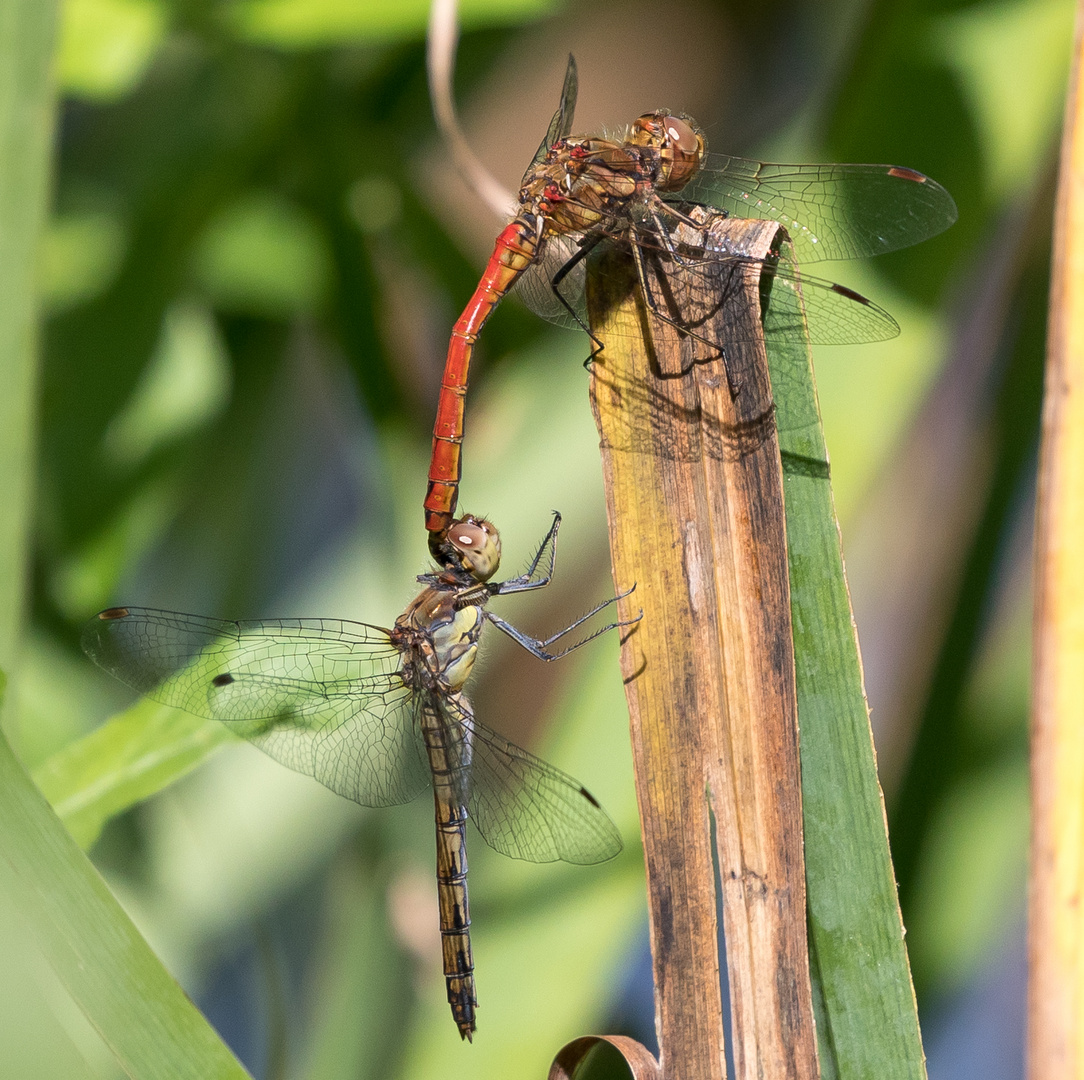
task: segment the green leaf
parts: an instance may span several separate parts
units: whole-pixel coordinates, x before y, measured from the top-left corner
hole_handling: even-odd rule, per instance
[[[144,1080],[240,1080],[248,1075],[156,957],[95,870],[16,761],[6,740],[0,737],[0,891],[6,893],[32,931],[35,942],[68,991],[107,1044],[127,1076]]]
[[[352,0],[241,0],[230,13],[230,21],[237,36],[253,41],[285,47],[307,47],[357,41],[386,41],[423,35],[428,20],[429,0],[368,0],[364,4]],[[553,0],[468,0],[460,6],[459,17],[464,28],[516,23],[550,13],[560,5]]]
[[[1007,198],[1033,179],[1036,162],[1042,159],[1056,132],[1064,97],[1073,37],[1073,6],[1060,0],[1040,0],[1025,4],[965,5],[935,16],[929,37],[933,52],[957,73],[979,127],[988,158],[989,183],[999,198]],[[1018,82],[1004,78],[1006,70],[1032,71],[1034,77]]]
[[[50,221],[43,241],[39,264],[40,286],[46,306],[54,311],[71,307],[95,297],[109,287],[120,265],[125,242],[123,224],[117,215],[101,210],[92,210],[79,213],[57,215]]]
[[[36,471],[33,439],[37,367],[37,315],[35,285],[39,238],[45,214],[53,124],[53,100],[49,76],[57,5],[40,0],[18,0],[5,4],[0,19],[0,388],[0,573],[0,666],[13,671],[23,605],[31,485]]]
[[[92,100],[105,101],[121,96],[137,83],[164,39],[167,21],[164,5],[158,0],[65,0],[58,69],[61,88],[68,93]]]
[[[195,253],[195,272],[197,280],[220,308],[270,316],[313,309],[327,289],[330,260],[321,236],[307,217],[284,200],[268,193],[252,193],[213,220]]]
[[[769,360],[784,473],[784,492],[799,714],[810,952],[823,1076],[876,1076],[881,1080],[925,1078],[924,1058],[892,867],[854,624],[852,618],[809,349],[805,340],[778,336],[769,343]],[[790,289],[775,287],[764,324],[795,325],[798,298]]]
[[[50,757],[33,775],[36,782],[70,832],[83,848],[91,847],[108,818],[153,795],[201,763],[216,747],[234,738],[224,726],[144,699],[96,730]]]

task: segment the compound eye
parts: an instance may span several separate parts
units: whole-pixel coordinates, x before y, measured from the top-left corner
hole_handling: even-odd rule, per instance
[[[453,523],[449,530],[449,539],[459,551],[476,550],[484,546],[486,538],[486,531],[480,523],[468,519]]]
[[[669,142],[680,152],[684,154],[696,154],[699,144],[698,136],[692,126],[679,117],[667,116],[662,119],[662,125]]]
[[[447,536],[448,540],[461,555],[463,563],[479,581],[487,580],[499,567],[501,549],[498,531],[490,522],[470,515],[452,523],[448,529]]]

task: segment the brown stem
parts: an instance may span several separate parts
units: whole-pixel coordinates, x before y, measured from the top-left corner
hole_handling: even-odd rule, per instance
[[[622,664],[630,716],[648,880],[661,1075],[686,1080],[720,1080],[725,1075],[722,1012],[718,966],[712,816],[728,953],[736,1077],[813,1078],[819,1075],[807,949],[796,699],[781,471],[765,350],[760,332],[761,265],[720,266],[706,293],[691,297],[673,293],[689,285],[679,276],[647,283],[669,306],[709,308],[694,336],[684,335],[645,309],[631,257],[613,248],[588,273],[592,329],[607,345],[592,366],[592,401],[601,438],[615,582],[638,587],[625,604],[627,616],[643,608],[643,620],[623,641]],[[766,257],[780,227],[772,223],[716,218],[710,225],[755,257]],[[711,341],[730,342],[723,357]]]
[[[1084,106],[1080,84],[1084,26],[1084,7],[1078,7],[1075,51],[1066,112],[1056,213],[1036,536],[1032,754],[1032,840],[1029,909],[1029,966],[1028,1075],[1033,1080],[1084,1076],[1084,763],[1084,382]]]

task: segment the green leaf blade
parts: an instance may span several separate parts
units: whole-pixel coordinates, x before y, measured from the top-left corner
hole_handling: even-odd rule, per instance
[[[91,847],[107,820],[161,790],[197,766],[221,744],[234,738],[223,725],[145,700],[119,714],[99,728],[50,757],[34,774],[34,779],[64,824],[84,849]]]
[[[771,337],[769,356],[784,473],[785,507],[799,713],[810,952],[818,1009],[818,1035],[823,1076],[876,1076],[883,1080],[922,1080],[926,1075],[916,1005],[905,945],[865,695],[855,626],[852,617],[809,348],[799,337]],[[800,302],[796,293],[777,283],[764,323],[795,324]]]
[[[82,1011],[102,1037],[126,1075],[141,1080],[243,1080],[248,1074],[164,967],[17,762],[6,740],[0,739],[0,885],[33,931],[36,944]]]

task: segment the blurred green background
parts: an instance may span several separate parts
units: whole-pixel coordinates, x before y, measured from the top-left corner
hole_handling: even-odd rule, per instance
[[[391,625],[427,564],[420,506],[434,402],[450,326],[472,289],[500,224],[460,182],[433,128],[425,80],[423,0],[65,0],[59,49],[55,192],[39,265],[44,324],[30,619],[7,713],[8,733],[31,770],[130,702],[78,652],[79,625],[97,609],[120,601],[237,617],[323,614]],[[712,149],[767,158],[893,162],[932,174],[956,196],[961,221],[934,242],[867,264],[815,268],[888,306],[904,329],[892,343],[817,350],[819,386],[914,972],[934,1076],[1021,1076],[1031,529],[1054,167],[1073,20],[1069,0],[932,3],[477,0],[464,6],[456,91],[470,143],[501,182],[514,189],[555,107],[569,50],[580,64],[578,131],[618,128],[643,111],[665,106],[697,117]],[[460,1046],[439,978],[429,805],[365,812],[242,746],[231,746],[168,790],[109,823],[91,854],[148,938],[256,1076],[264,1075],[284,1033],[291,1078],[539,1076],[566,1038],[617,1027],[651,1038],[644,888],[616,640],[601,641],[552,669],[491,639],[472,693],[481,717],[585,781],[621,826],[627,851],[602,868],[525,867],[472,844],[471,864],[480,1004],[477,1042]],[[483,333],[468,418],[463,507],[496,520],[514,573],[559,508],[564,515],[558,577],[547,593],[498,610],[531,633],[556,629],[610,590],[598,442],[587,405],[584,337],[549,327],[509,301]],[[47,1018],[0,1027],[0,1057],[15,1061],[31,1040],[66,1039],[96,1077],[114,1075],[97,1037],[43,975]],[[12,962],[0,993],[11,1004],[22,994],[15,941],[4,943]]]

